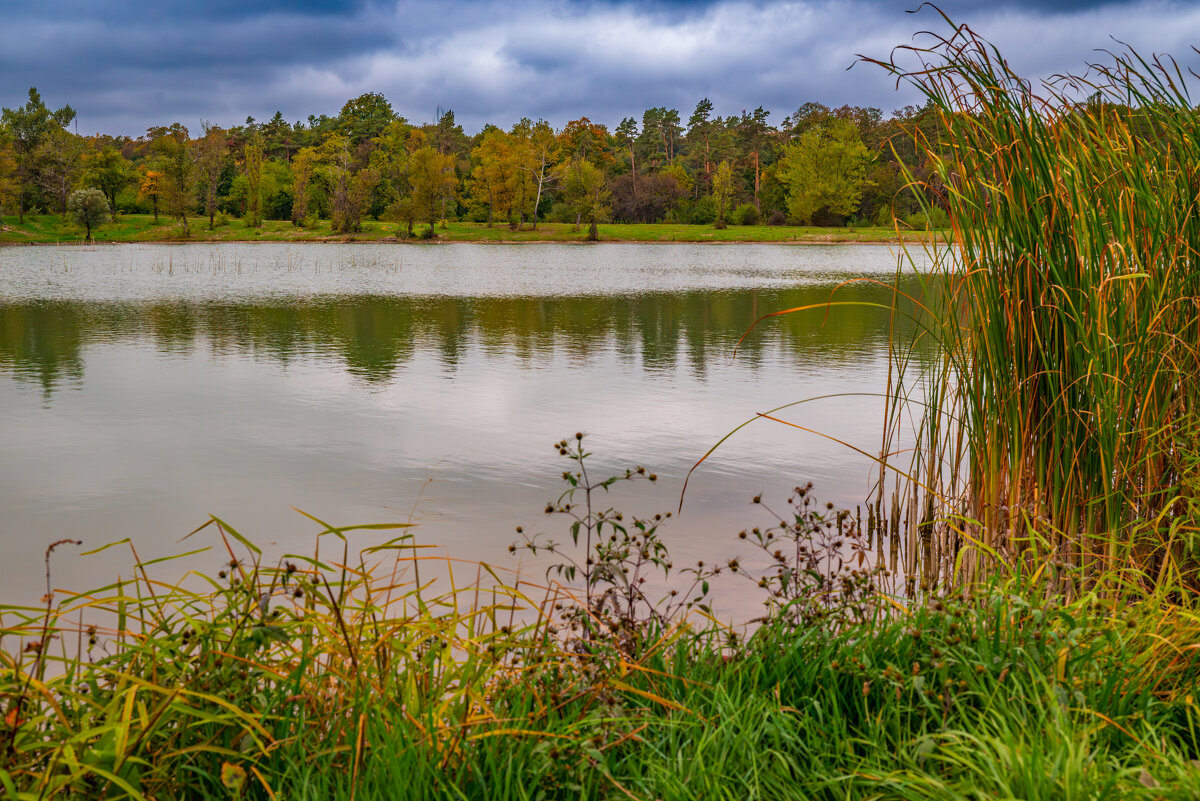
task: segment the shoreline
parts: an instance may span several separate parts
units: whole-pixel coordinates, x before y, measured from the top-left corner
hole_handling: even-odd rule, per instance
[[[511,230],[506,226],[488,226],[483,223],[451,222],[432,239],[398,237],[395,224],[375,221],[364,222],[362,232],[342,235],[330,231],[327,221],[311,229],[299,229],[284,221],[268,221],[259,229],[246,228],[239,219],[229,220],[209,230],[206,219],[196,219],[189,236],[179,236],[178,222],[161,218],[156,222],[147,215],[126,215],[97,229],[91,246],[114,244],[188,244],[290,242],[314,244],[344,244],[353,243],[439,245],[455,243],[517,245],[574,244],[697,244],[824,245],[869,244],[892,245],[927,241],[943,232],[915,231],[898,235],[893,227],[824,228],[813,226],[731,226],[725,229],[672,223],[601,224],[599,241],[587,242],[584,230],[574,230],[570,223],[541,222],[538,229]],[[23,225],[6,215],[0,223],[0,247],[29,245],[72,246],[84,245],[82,230],[56,215],[28,215]]]
[[[670,240],[606,239],[590,242],[546,239],[542,240],[494,240],[460,239],[419,240],[333,238],[308,239],[166,239],[144,240],[113,240],[88,243],[76,240],[19,242],[0,241],[0,248],[51,247],[96,247],[142,245],[294,244],[319,245],[352,244],[371,245],[438,246],[457,244],[518,246],[537,245],[573,245],[582,246],[620,244],[677,246],[686,245],[736,246],[743,245],[771,245],[788,247],[870,245],[885,246],[918,243],[920,238],[866,239],[838,239],[824,240],[814,239],[787,241],[773,240],[736,240],[716,241],[694,240]]]

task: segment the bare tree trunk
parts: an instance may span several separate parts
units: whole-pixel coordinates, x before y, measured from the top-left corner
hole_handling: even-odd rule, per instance
[[[761,211],[759,199],[760,180],[759,153],[756,149],[754,152],[755,162],[755,209]]]

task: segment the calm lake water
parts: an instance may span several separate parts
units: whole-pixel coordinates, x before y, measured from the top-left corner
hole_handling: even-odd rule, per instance
[[[214,513],[269,550],[311,552],[317,526],[292,507],[337,524],[414,521],[416,537],[456,556],[518,566],[507,550],[517,525],[566,537],[564,523],[541,514],[568,464],[550,444],[579,430],[588,432],[595,473],[640,464],[660,475],[658,486],[632,485],[613,494],[612,504],[642,515],[676,508],[684,475],[719,438],[755,414],[798,400],[834,395],[787,409],[785,418],[874,453],[879,447],[880,401],[886,379],[889,314],[882,309],[845,307],[772,319],[749,336],[734,360],[733,346],[754,320],[765,313],[825,301],[840,283],[864,276],[891,283],[898,254],[884,246],[446,245],[439,246],[234,244],[222,245],[0,248],[0,572],[0,602],[36,601],[44,584],[42,554],[48,542],[65,537],[83,539],[87,549],[130,536],[144,560],[198,546],[178,540]],[[760,491],[782,509],[789,487],[812,479],[821,498],[852,506],[864,499],[874,474],[869,461],[829,439],[759,420],[730,439],[695,473],[680,517],[662,530],[678,561],[738,554],[737,530],[772,520],[749,500]],[[104,583],[129,567],[128,551],[115,549],[86,559],[66,550],[55,556],[55,586]],[[838,299],[890,303],[890,289],[862,281],[838,289]],[[215,570],[219,555],[194,556],[193,565]],[[379,534],[361,534],[363,547],[384,540]]]

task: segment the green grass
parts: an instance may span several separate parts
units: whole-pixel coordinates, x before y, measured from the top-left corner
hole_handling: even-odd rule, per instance
[[[226,568],[186,588],[139,578],[81,594],[57,593],[43,608],[0,608],[0,695],[7,720],[0,729],[0,784],[8,798],[578,799],[772,799],[1193,798],[1200,789],[1200,712],[1193,697],[1200,660],[1200,617],[1150,599],[1083,597],[1071,603],[1044,599],[1035,580],[1018,576],[922,605],[897,604],[881,595],[848,619],[833,605],[801,627],[777,617],[738,645],[704,618],[643,623],[645,636],[633,651],[620,647],[625,638],[574,639],[550,633],[569,618],[555,608],[569,599],[532,584],[429,584],[435,560],[404,536],[351,560],[338,538],[353,536],[353,527],[327,530],[323,558],[290,556],[273,565],[224,523],[209,526]]]
[[[332,233],[329,221],[321,221],[316,227],[301,229],[282,221],[267,221],[258,229],[248,227],[239,219],[233,219],[209,231],[207,218],[190,218],[190,236],[184,238],[179,222],[161,215],[156,223],[150,215],[125,214],[115,223],[107,223],[94,230],[96,242],[327,241],[393,241],[402,227],[395,224],[366,220],[361,232],[349,236]],[[621,242],[749,242],[816,243],[892,242],[898,239],[892,228],[834,228],[783,226],[731,226],[721,230],[705,225],[661,224],[606,224],[599,226],[600,241]],[[529,226],[515,232],[507,226],[454,221],[436,229],[437,241],[464,242],[584,242],[586,227],[577,231],[568,223],[540,223],[535,231]],[[83,229],[56,215],[26,215],[23,226],[14,215],[0,218],[0,244],[20,244],[77,243],[83,240]],[[427,226],[417,226],[417,233]]]
[[[519,546],[555,557],[567,569],[532,582],[490,565],[451,562],[419,545],[404,524],[325,528],[311,554],[270,557],[215,517],[188,538],[221,569],[172,583],[153,580],[132,550],[134,577],[85,592],[51,591],[51,559],[58,542],[46,549],[47,593],[39,606],[0,606],[0,786],[9,799],[285,798],[290,799],[774,799],[1191,798],[1200,790],[1200,711],[1194,695],[1200,670],[1200,615],[1162,595],[1086,591],[1069,601],[1045,593],[1041,572],[998,575],[971,591],[901,600],[887,591],[888,571],[827,557],[863,545],[847,513],[822,512],[807,489],[795,497],[791,522],[741,538],[774,558],[768,567],[747,567],[735,559],[679,571],[692,602],[647,593],[641,577],[673,573],[655,521],[630,519],[600,505],[620,482],[656,479],[640,468],[603,480],[588,476],[582,433],[554,445],[574,466],[562,475],[568,488],[546,513],[569,521],[570,541],[556,546],[537,536]],[[747,600],[756,592],[767,616],[745,632],[716,621],[705,604],[711,581]],[[348,543],[365,530],[396,537],[355,554]]]

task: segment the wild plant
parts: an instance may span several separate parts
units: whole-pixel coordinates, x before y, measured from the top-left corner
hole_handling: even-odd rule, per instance
[[[657,513],[651,518],[630,517],[599,502],[599,496],[620,482],[657,481],[657,475],[638,466],[599,480],[589,475],[587,461],[593,454],[585,448],[583,432],[554,443],[555,450],[574,464],[561,475],[568,487],[544,509],[547,515],[569,518],[570,543],[554,540],[544,535],[526,537],[523,526],[516,529],[525,539],[509,549],[554,555],[560,560],[547,567],[547,579],[553,576],[567,597],[555,602],[552,610],[560,615],[570,647],[588,654],[601,647],[612,648],[626,657],[635,657],[692,609],[711,614],[707,601],[713,579],[723,572],[720,564],[702,562],[677,570],[658,529],[673,513]],[[669,586],[673,574],[683,578],[681,586]]]
[[[875,563],[857,521],[848,510],[836,510],[833,503],[818,504],[814,498],[812,481],[796,488],[787,501],[790,507],[788,515],[777,514],[758,494],[752,501],[779,522],[766,528],[757,527],[739,532],[739,539],[751,543],[767,557],[767,566],[761,572],[750,569],[737,559],[728,560],[728,568],[754,582],[764,593],[765,614],[760,620],[764,622],[780,622],[792,626],[830,625],[831,629],[869,619],[891,574],[885,565]]]
[[[920,422],[916,454],[891,516],[906,519],[913,544],[934,554],[930,570],[968,583],[1021,560],[1031,567],[1053,560],[1086,567],[1088,582],[1130,581],[1171,586],[1200,559],[1200,537],[1175,521],[1190,492],[1186,460],[1200,398],[1200,270],[1196,270],[1200,225],[1195,205],[1200,145],[1186,74],[1171,58],[1144,58],[1132,50],[1109,54],[1082,76],[1059,76],[1038,86],[1018,75],[996,48],[969,28],[947,20],[948,35],[930,34],[931,46],[900,46],[887,61],[868,59],[922,92],[941,121],[938,141],[921,137],[930,169],[929,196],[948,213],[951,225],[926,288],[945,312],[930,320],[928,331],[942,352],[934,366],[915,377],[896,359],[887,421],[893,432],[912,417]]]

